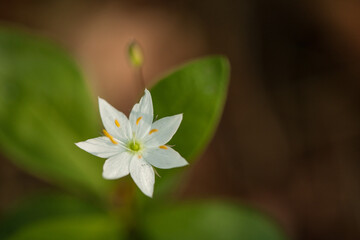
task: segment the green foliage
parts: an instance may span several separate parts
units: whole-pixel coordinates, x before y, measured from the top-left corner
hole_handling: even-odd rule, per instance
[[[172,72],[160,80],[151,90],[155,112],[158,118],[183,113],[183,120],[179,129],[169,144],[175,144],[175,149],[180,152],[183,157],[187,159],[190,163],[194,161],[196,156],[201,152],[209,141],[216,128],[221,115],[226,97],[229,75],[229,66],[228,62],[225,58],[218,56],[213,56],[188,63]]]
[[[242,208],[233,204],[218,202],[199,202],[193,203],[164,206],[158,209],[154,209],[145,217],[144,224],[145,233],[152,239],[161,240],[219,240],[217,239],[226,240],[242,239],[245,240],[280,240],[285,239],[282,232],[271,221],[252,209]]]
[[[50,239],[55,240],[71,239],[80,240],[100,240],[104,239],[113,240],[117,240],[121,239],[118,234],[116,227],[113,221],[105,216],[99,215],[92,215],[94,216],[78,217],[70,217],[58,218],[36,223],[31,225],[26,228],[22,229],[13,236],[8,240],[27,240],[31,239],[42,240],[46,240]]]
[[[210,140],[215,130],[222,113],[224,103],[226,98],[229,75],[229,64],[226,58],[219,56],[213,56],[190,62],[178,68],[159,80],[157,84],[151,89],[155,114],[160,118],[171,115],[183,113],[183,120],[177,132],[168,145],[175,145],[174,148],[191,164],[206,146]],[[184,168],[163,171],[159,170],[161,177],[156,183],[155,194],[155,198],[159,197],[168,192],[175,187],[178,182],[178,176],[175,172],[184,170]]]
[[[117,239],[123,230],[120,226],[116,226],[116,221],[107,214],[106,211],[95,204],[62,194],[56,194],[35,196],[20,203],[8,212],[0,223],[0,239],[91,239]]]
[[[98,128],[97,119],[97,112],[91,100],[89,92],[74,62],[61,50],[42,40],[23,34],[5,29],[0,29],[0,146],[9,158],[21,167],[34,174],[73,190],[91,192],[101,195],[106,192],[108,183],[101,178],[102,160],[94,158],[77,148],[73,143],[95,136]]]
[[[175,170],[159,171],[162,176],[156,183],[154,199],[145,199],[143,194],[138,199],[140,203],[151,202],[151,205],[132,204],[132,195],[115,197],[130,206],[109,206],[103,202],[96,201],[97,198],[110,198],[110,181],[103,180],[101,176],[103,160],[94,157],[76,147],[73,143],[96,137],[100,128],[98,124],[100,117],[87,87],[75,64],[63,51],[41,39],[7,29],[0,29],[0,147],[9,159],[28,172],[78,193],[86,193],[87,201],[64,195],[46,195],[26,200],[4,216],[0,224],[0,239],[20,240],[25,239],[123,239],[127,236],[135,236],[144,239],[168,240],[185,239],[211,239],[277,240],[284,239],[280,231],[266,218],[254,211],[231,204],[218,202],[203,202],[173,205],[165,205],[159,201],[161,193],[166,193],[175,188],[178,178]],[[191,165],[177,171],[182,171],[189,168],[211,139],[221,115],[227,92],[229,73],[229,63],[224,57],[212,56],[191,62],[173,71],[164,77],[151,89],[156,114],[159,118],[183,112],[183,121],[177,133],[169,144],[175,144],[175,148]],[[154,208],[140,208],[145,206]]]

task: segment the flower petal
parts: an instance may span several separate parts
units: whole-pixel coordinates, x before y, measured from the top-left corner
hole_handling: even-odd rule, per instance
[[[158,146],[166,144],[173,136],[176,132],[182,120],[182,114],[172,116],[168,117],[161,118],[163,119],[158,120],[152,125],[151,130],[144,140],[146,146],[151,147],[158,147]],[[151,131],[154,130],[153,132]]]
[[[123,142],[127,142],[127,140],[132,138],[131,128],[130,125],[129,121],[125,115],[121,112],[116,109],[112,106],[105,100],[99,97],[99,108],[102,121],[105,128],[112,136],[119,140]]]
[[[167,148],[156,148],[148,149],[148,150],[144,152],[143,157],[145,161],[149,163],[155,167],[162,169],[168,169],[188,165],[188,162],[176,151],[169,147],[165,147]]]
[[[129,174],[129,167],[132,156],[133,155],[128,152],[125,152],[118,154],[106,160],[103,167],[103,175],[102,173],[103,178],[108,179],[117,179],[125,176]]]
[[[153,105],[151,96],[150,92],[146,89],[145,88],[145,93],[138,104],[135,104],[130,114],[129,118],[132,130],[135,134],[137,138],[137,139],[141,139],[148,134],[149,130],[150,130],[153,119]]]
[[[144,194],[150,197],[152,197],[155,180],[155,176],[153,168],[141,158],[139,158],[136,154],[132,159],[130,165],[130,174],[134,181],[140,189]]]
[[[106,158],[111,157],[124,151],[126,150],[119,145],[115,145],[106,137],[99,137],[97,138],[89,139],[85,141],[81,142],[75,143],[78,147],[94,155],[102,158]]]

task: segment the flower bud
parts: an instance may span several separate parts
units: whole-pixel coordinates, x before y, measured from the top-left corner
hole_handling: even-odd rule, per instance
[[[128,49],[128,54],[130,62],[134,67],[142,67],[143,63],[143,57],[142,50],[140,46],[136,41],[133,41],[129,44]]]

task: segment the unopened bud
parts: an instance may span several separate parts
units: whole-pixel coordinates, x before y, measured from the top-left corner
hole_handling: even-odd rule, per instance
[[[135,41],[134,41],[130,43],[128,49],[128,54],[131,64],[135,67],[141,67],[143,64],[143,57],[142,50],[139,44]]]

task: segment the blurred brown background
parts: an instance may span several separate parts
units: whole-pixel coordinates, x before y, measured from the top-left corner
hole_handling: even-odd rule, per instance
[[[210,146],[199,162],[192,167],[185,184],[179,193],[182,198],[219,197],[233,198],[257,207],[271,215],[282,225],[293,239],[360,239],[360,162],[360,8],[360,2],[355,0],[342,0],[288,1],[284,0],[194,1],[187,0],[127,1],[88,1],[22,0],[2,1],[0,3],[0,20],[20,27],[55,40],[72,54],[81,66],[95,94],[105,97],[118,108],[127,113],[141,91],[136,83],[136,76],[126,61],[125,52],[127,43],[134,38],[138,40],[144,49],[146,59],[144,74],[149,87],[156,76],[174,66],[190,59],[208,54],[223,54],[229,57],[232,68],[229,94],[222,121]],[[0,163],[0,209],[4,210],[15,200],[38,189],[53,187],[19,170],[3,157]]]

